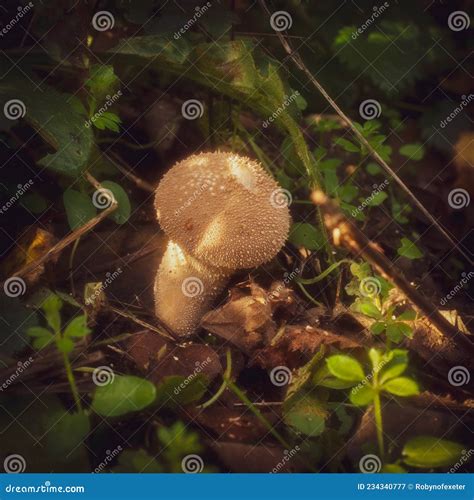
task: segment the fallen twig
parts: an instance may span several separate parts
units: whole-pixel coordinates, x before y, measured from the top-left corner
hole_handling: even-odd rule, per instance
[[[16,278],[23,277],[29,274],[39,266],[48,261],[78,239],[91,230],[118,207],[117,201],[112,198],[110,206],[105,209],[99,214],[84,224],[84,225],[73,231],[64,238],[54,245],[44,254],[34,261],[24,266],[14,273],[11,277]],[[101,185],[93,176],[87,173],[85,175],[88,181],[97,189],[102,189]],[[1,281],[0,284],[2,287],[5,281]]]
[[[376,268],[381,275],[393,283],[426,318],[440,333],[460,343],[470,352],[474,352],[474,345],[469,336],[462,333],[443,316],[434,305],[418,292],[404,277],[391,261],[379,251],[375,243],[369,240],[341,211],[338,206],[321,191],[314,191],[311,196],[312,201],[321,209],[325,225],[332,234],[335,246],[343,245],[354,254],[361,256]]]

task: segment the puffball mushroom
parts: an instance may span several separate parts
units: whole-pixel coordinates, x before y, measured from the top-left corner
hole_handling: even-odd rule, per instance
[[[160,225],[170,239],[157,273],[154,286],[155,308],[157,316],[172,330],[181,336],[194,333],[202,317],[222,290],[229,278],[236,270],[256,267],[272,259],[282,247],[288,235],[290,220],[286,193],[258,162],[232,153],[215,152],[193,155],[173,166],[164,176],[156,190],[155,205]]]

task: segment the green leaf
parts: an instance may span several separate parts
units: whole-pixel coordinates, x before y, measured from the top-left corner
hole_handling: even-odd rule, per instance
[[[42,349],[51,343],[54,339],[54,338],[51,334],[51,337],[45,337],[47,336],[42,337],[34,338],[32,344],[33,348],[37,350],[41,350]]]
[[[346,152],[358,153],[360,150],[359,146],[358,146],[354,144],[350,141],[344,138],[341,137],[337,139],[336,138],[335,143],[342,147]]]
[[[163,406],[171,408],[175,407],[184,406],[197,401],[201,399],[207,389],[208,382],[206,376],[199,374],[193,378],[176,375],[164,377],[158,386],[156,398],[157,405]]]
[[[388,355],[384,356],[383,360],[384,364],[380,371],[379,378],[380,384],[383,384],[389,380],[399,376],[405,371],[408,365],[408,355],[406,350],[396,349],[391,351]]]
[[[398,254],[413,260],[423,257],[423,254],[416,245],[407,238],[403,237],[401,240],[401,246],[397,250]]]
[[[403,146],[399,149],[399,153],[404,156],[412,160],[418,161],[422,159],[425,153],[424,146],[419,143],[415,143],[411,144],[407,144]]]
[[[380,311],[376,305],[369,297],[365,299],[358,299],[351,305],[351,309],[355,311],[363,314],[371,318],[375,319],[379,319],[383,316]]]
[[[115,75],[113,66],[109,65],[97,65],[92,66],[90,69],[90,76],[85,82],[85,86],[89,89],[90,93],[99,101],[104,99],[109,92],[113,92],[118,87],[120,82],[117,76]]]
[[[385,384],[381,387],[388,392],[397,396],[407,397],[412,396],[419,394],[419,388],[417,383],[413,379],[406,377],[396,377],[398,378],[393,378],[384,383]]]
[[[35,327],[31,327],[27,330],[27,334],[31,337],[37,338],[46,337],[50,338],[54,337],[50,330],[46,329],[46,328],[38,326],[33,326]]]
[[[60,311],[62,307],[62,302],[60,298],[55,294],[51,292],[42,303],[41,307],[43,310],[48,324],[51,328],[55,334],[60,333],[61,326]]]
[[[116,183],[112,181],[104,181],[100,183],[104,189],[108,189],[113,193],[114,197],[118,204],[117,209],[108,216],[118,224],[123,224],[129,219],[131,211],[131,207],[130,202],[128,196],[125,191],[121,186]]]
[[[414,321],[416,318],[416,311],[412,309],[408,309],[398,316],[397,319],[399,321]]]
[[[289,237],[289,241],[296,246],[305,248],[309,250],[316,250],[321,249],[324,245],[323,237],[321,232],[317,228],[311,224],[307,223],[295,223],[291,228]]]
[[[395,474],[403,473],[407,473],[406,469],[401,466],[402,465],[396,464],[386,464],[381,468],[381,473],[397,473]]]
[[[49,344],[54,339],[54,335],[48,329],[38,326],[28,328],[27,332],[28,336],[32,337],[32,344],[35,349],[39,350]]]
[[[160,426],[157,430],[157,437],[163,448],[163,453],[159,456],[164,459],[167,465],[167,472],[177,473],[182,472],[182,459],[189,454],[197,454],[201,452],[203,448],[199,441],[199,436],[196,432],[189,430],[187,426],[181,421],[177,421],[168,427]]]
[[[439,438],[427,436],[419,436],[406,443],[402,451],[403,461],[408,465],[419,468],[433,468],[450,466],[459,461],[462,455],[465,450],[463,445],[447,440]]]
[[[64,332],[64,336],[69,337],[83,337],[89,334],[91,331],[87,326],[87,319],[85,315],[80,315],[82,316],[75,317],[67,326]]]
[[[378,349],[374,348],[370,348],[369,352],[368,354],[372,365],[373,371],[379,371],[382,359],[382,355],[380,351]]]
[[[155,401],[156,395],[156,389],[154,384],[147,380],[134,376],[129,376],[115,375],[113,381],[107,385],[97,387],[94,394],[91,407],[97,413],[103,416],[110,417],[118,416],[133,412],[138,411],[148,406]]]
[[[388,196],[386,192],[380,191],[377,192],[377,193],[373,195],[369,200],[368,198],[368,205],[371,206],[378,206],[383,203]]]
[[[72,231],[82,226],[96,215],[96,210],[90,198],[81,192],[71,189],[67,189],[63,195],[63,200],[69,225]]]
[[[31,74],[26,76],[12,70],[0,83],[0,96],[4,99],[16,99],[21,98],[26,110],[25,119],[56,152],[48,154],[37,162],[38,165],[71,177],[77,177],[85,168],[94,144],[92,131],[85,125],[87,114],[82,104],[78,98],[72,95],[61,93],[40,82]]]
[[[381,173],[382,171],[381,167],[376,163],[372,162],[370,163],[365,166],[367,173],[370,175],[376,175]],[[369,123],[371,122],[366,122]]]
[[[333,355],[326,360],[329,371],[336,377],[342,380],[349,381],[358,382],[365,378],[363,369],[359,362],[352,357],[345,355]]]
[[[328,415],[327,410],[323,407],[322,403],[313,396],[308,393],[302,393],[299,397],[291,399],[291,404],[288,404],[284,410],[284,421],[295,430],[307,436],[313,437],[318,436],[325,430],[325,421]]]
[[[385,322],[381,321],[383,322],[374,322],[370,327],[371,332],[375,335],[379,335],[385,331],[386,327],[386,326]]]
[[[413,334],[413,330],[409,324],[402,322],[394,321],[396,322],[390,322],[387,326],[387,336],[392,342],[399,343],[405,337],[411,338]]]
[[[92,123],[97,129],[102,130],[108,129],[118,133],[120,130],[119,124],[121,123],[121,119],[115,113],[109,112],[105,112],[93,118]]]
[[[360,384],[352,388],[350,392],[350,400],[354,405],[359,406],[366,406],[372,403],[373,399],[374,399],[375,393],[371,385],[367,384],[364,385]]]
[[[67,354],[73,351],[74,347],[74,343],[72,339],[63,337],[64,338],[57,338],[56,341],[57,348],[58,348],[60,352]]]

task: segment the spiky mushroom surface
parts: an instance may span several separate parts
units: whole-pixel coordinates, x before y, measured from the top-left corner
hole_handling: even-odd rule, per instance
[[[238,269],[255,267],[272,259],[282,247],[288,234],[290,223],[289,211],[280,187],[272,177],[256,161],[231,153],[214,152],[191,156],[175,165],[165,174],[156,191],[155,204],[159,223],[171,241],[161,263],[155,283],[155,295],[156,313],[174,330],[181,335],[192,333],[214,298],[221,290],[229,276]],[[183,291],[182,282],[191,283],[193,278],[201,289],[199,294],[191,296]]]

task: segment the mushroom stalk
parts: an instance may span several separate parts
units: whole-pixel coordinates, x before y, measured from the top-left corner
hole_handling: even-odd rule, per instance
[[[216,268],[194,258],[188,254],[176,243],[170,241],[164,254],[155,279],[154,290],[156,315],[172,330],[181,336],[190,335],[195,331],[204,313],[208,311],[212,303],[222,290],[233,271]]]

